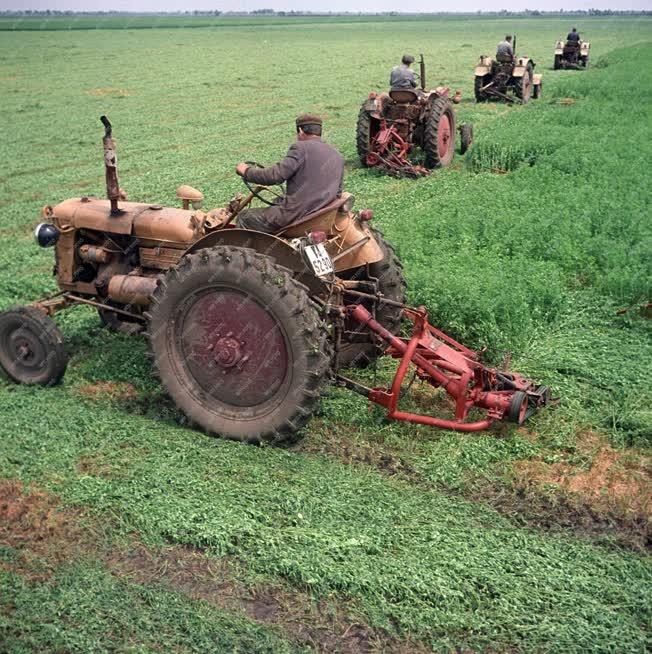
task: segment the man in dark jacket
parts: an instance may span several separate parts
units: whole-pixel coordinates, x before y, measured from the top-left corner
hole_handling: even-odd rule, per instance
[[[501,63],[508,63],[513,61],[514,57],[514,53],[512,43],[512,35],[506,35],[504,41],[498,43],[497,47],[496,56],[496,60]]]
[[[568,32],[567,39],[567,43],[571,44],[569,43],[579,44],[580,40],[580,35],[577,31],[575,27],[574,26],[569,34]]]
[[[344,159],[335,148],[321,140],[322,121],[319,116],[307,114],[299,116],[296,120],[297,141],[291,145],[284,159],[272,166],[265,168],[256,168],[240,162],[236,167],[236,172],[250,183],[269,186],[287,182],[286,195],[271,207],[246,209],[238,215],[238,223],[241,227],[269,233],[274,233],[298,219],[327,205],[341,195],[342,191],[344,167]]]
[[[407,89],[413,89],[417,87],[417,84],[414,71],[410,67],[414,61],[414,57],[406,54],[402,58],[402,64],[394,67],[390,74],[390,89],[396,89],[400,88]]]

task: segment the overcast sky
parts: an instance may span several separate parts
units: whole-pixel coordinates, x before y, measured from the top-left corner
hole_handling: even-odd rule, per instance
[[[33,9],[40,10],[51,9],[81,11],[106,10],[133,11],[180,11],[197,9],[201,10],[246,11],[262,8],[270,8],[287,11],[309,9],[315,11],[358,11],[367,12],[390,11],[401,9],[416,12],[459,11],[475,11],[479,9],[508,10],[516,11],[525,9],[556,10],[563,6],[565,10],[597,8],[603,9],[639,10],[643,9],[652,10],[652,0],[573,0],[569,3],[558,0],[498,0],[488,5],[485,0],[457,0],[453,3],[440,1],[424,0],[412,0],[407,8],[398,6],[396,0],[222,0],[217,2],[208,0],[108,0],[0,0],[0,9]]]

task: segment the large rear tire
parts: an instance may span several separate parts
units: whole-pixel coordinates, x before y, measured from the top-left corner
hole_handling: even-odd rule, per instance
[[[533,69],[530,63],[528,64],[521,78],[516,83],[514,87],[516,96],[520,99],[522,104],[527,104],[531,98],[533,89]]]
[[[0,313],[0,367],[10,379],[20,384],[50,386],[58,383],[64,376],[68,361],[62,334],[54,321],[48,316],[34,307],[21,306]]]
[[[444,167],[450,164],[455,154],[456,122],[452,104],[448,98],[440,97],[433,100],[424,131],[423,149],[425,154],[425,166],[430,169]]]
[[[375,228],[371,228],[375,239],[383,252],[384,258],[379,262],[369,265],[370,276],[378,279],[378,290],[388,299],[404,304],[406,300],[406,290],[407,286],[403,273],[403,267],[393,247],[385,238],[381,231]],[[363,368],[368,366],[380,355],[382,350],[373,343],[343,343],[340,347],[338,358],[338,368],[353,367]],[[386,304],[379,304],[376,310],[376,319],[393,334],[398,334],[401,324],[401,308]],[[369,301],[353,296],[345,298],[347,303],[362,303],[371,311],[372,307]],[[361,268],[348,278],[359,279],[366,274],[366,269]],[[354,331],[359,331],[354,324],[347,324],[344,328]]]
[[[184,257],[177,266],[169,271],[154,293],[148,315],[148,333],[156,367],[163,385],[175,403],[191,421],[208,433],[246,442],[280,442],[288,440],[308,421],[317,405],[321,389],[331,365],[325,325],[305,286],[294,280],[290,271],[280,266],[271,258],[246,248],[217,246]]]
[[[554,58],[554,64],[553,66],[554,70],[559,70],[561,67],[562,55],[555,55]]]
[[[360,162],[363,167],[368,167],[367,156],[371,150],[371,117],[369,113],[363,105],[358,114],[356,133],[356,141],[357,151]]]
[[[479,76],[475,76],[474,87],[474,91],[476,102],[482,102],[487,101],[489,96],[486,92],[480,90],[489,83],[490,79],[490,75]]]

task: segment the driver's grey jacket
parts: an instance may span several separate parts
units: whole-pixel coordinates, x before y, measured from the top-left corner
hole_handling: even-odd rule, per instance
[[[404,64],[401,64],[393,68],[390,74],[390,88],[405,88],[409,89],[416,88],[417,84],[414,71],[408,66]]]
[[[506,57],[513,57],[513,49],[511,44],[507,41],[503,41],[498,44],[496,52],[497,58]]]
[[[303,141],[297,141],[291,145],[284,159],[272,166],[265,168],[249,167],[243,177],[253,184],[272,185],[287,182],[287,191],[285,197],[265,211],[265,219],[279,229],[302,217],[327,205],[341,195],[343,186],[344,159],[334,147],[316,138]]]

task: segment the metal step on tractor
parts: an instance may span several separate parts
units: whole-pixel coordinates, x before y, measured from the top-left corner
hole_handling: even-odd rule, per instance
[[[590,42],[586,41],[567,41],[560,39],[555,43],[554,58],[554,62],[553,66],[554,70],[565,69],[584,69],[588,68],[589,60]]]
[[[526,56],[520,57],[515,54],[513,57],[509,56],[502,61],[482,54],[474,71],[474,90],[476,102],[483,102],[491,100],[503,101],[510,103],[519,102],[526,105],[531,98],[538,99],[542,93],[542,75],[534,73],[535,64],[533,60]],[[514,51],[516,54],[516,36],[512,37]]]
[[[68,358],[64,339],[52,316],[69,307],[83,305],[95,308],[106,327],[128,333],[144,332],[148,338],[156,370],[167,393],[190,421],[208,433],[249,442],[280,442],[292,438],[312,416],[326,383],[331,381],[354,390],[387,409],[387,418],[464,431],[479,431],[504,418],[519,424],[550,399],[550,390],[513,373],[483,366],[478,355],[429,324],[425,309],[406,307],[403,269],[392,247],[371,224],[373,213],[367,209],[353,212],[354,197],[346,192],[325,207],[290,224],[272,235],[239,228],[235,223],[238,213],[257,198],[269,204],[282,189],[248,185],[247,194],[237,194],[224,208],[201,211],[202,193],[186,185],[176,190],[183,208],[127,201],[118,183],[116,151],[109,120],[102,116],[105,129],[103,143],[108,200],[79,196],[45,208],[35,234],[39,246],[54,248],[58,293],[0,313],[0,367],[16,383],[51,385],[63,380]],[[453,402],[453,418],[406,413],[398,408],[402,381],[411,366],[418,378],[446,392]],[[382,354],[401,359],[393,383],[387,387],[368,388],[341,374],[345,366],[366,365]],[[410,336],[398,336],[403,319],[413,324]]]
[[[400,177],[417,177],[427,175],[433,169],[448,166],[454,159],[457,130],[460,134],[460,153],[464,154],[473,142],[472,124],[462,124],[456,130],[456,116],[452,105],[460,101],[461,95],[459,91],[451,98],[450,88],[441,86],[426,92],[426,75],[424,58],[420,55],[420,89],[394,88],[382,93],[371,92],[362,105],[357,118],[356,143],[360,163],[365,167],[377,167],[392,175]],[[410,157],[417,148],[423,151],[423,165],[410,161]]]

